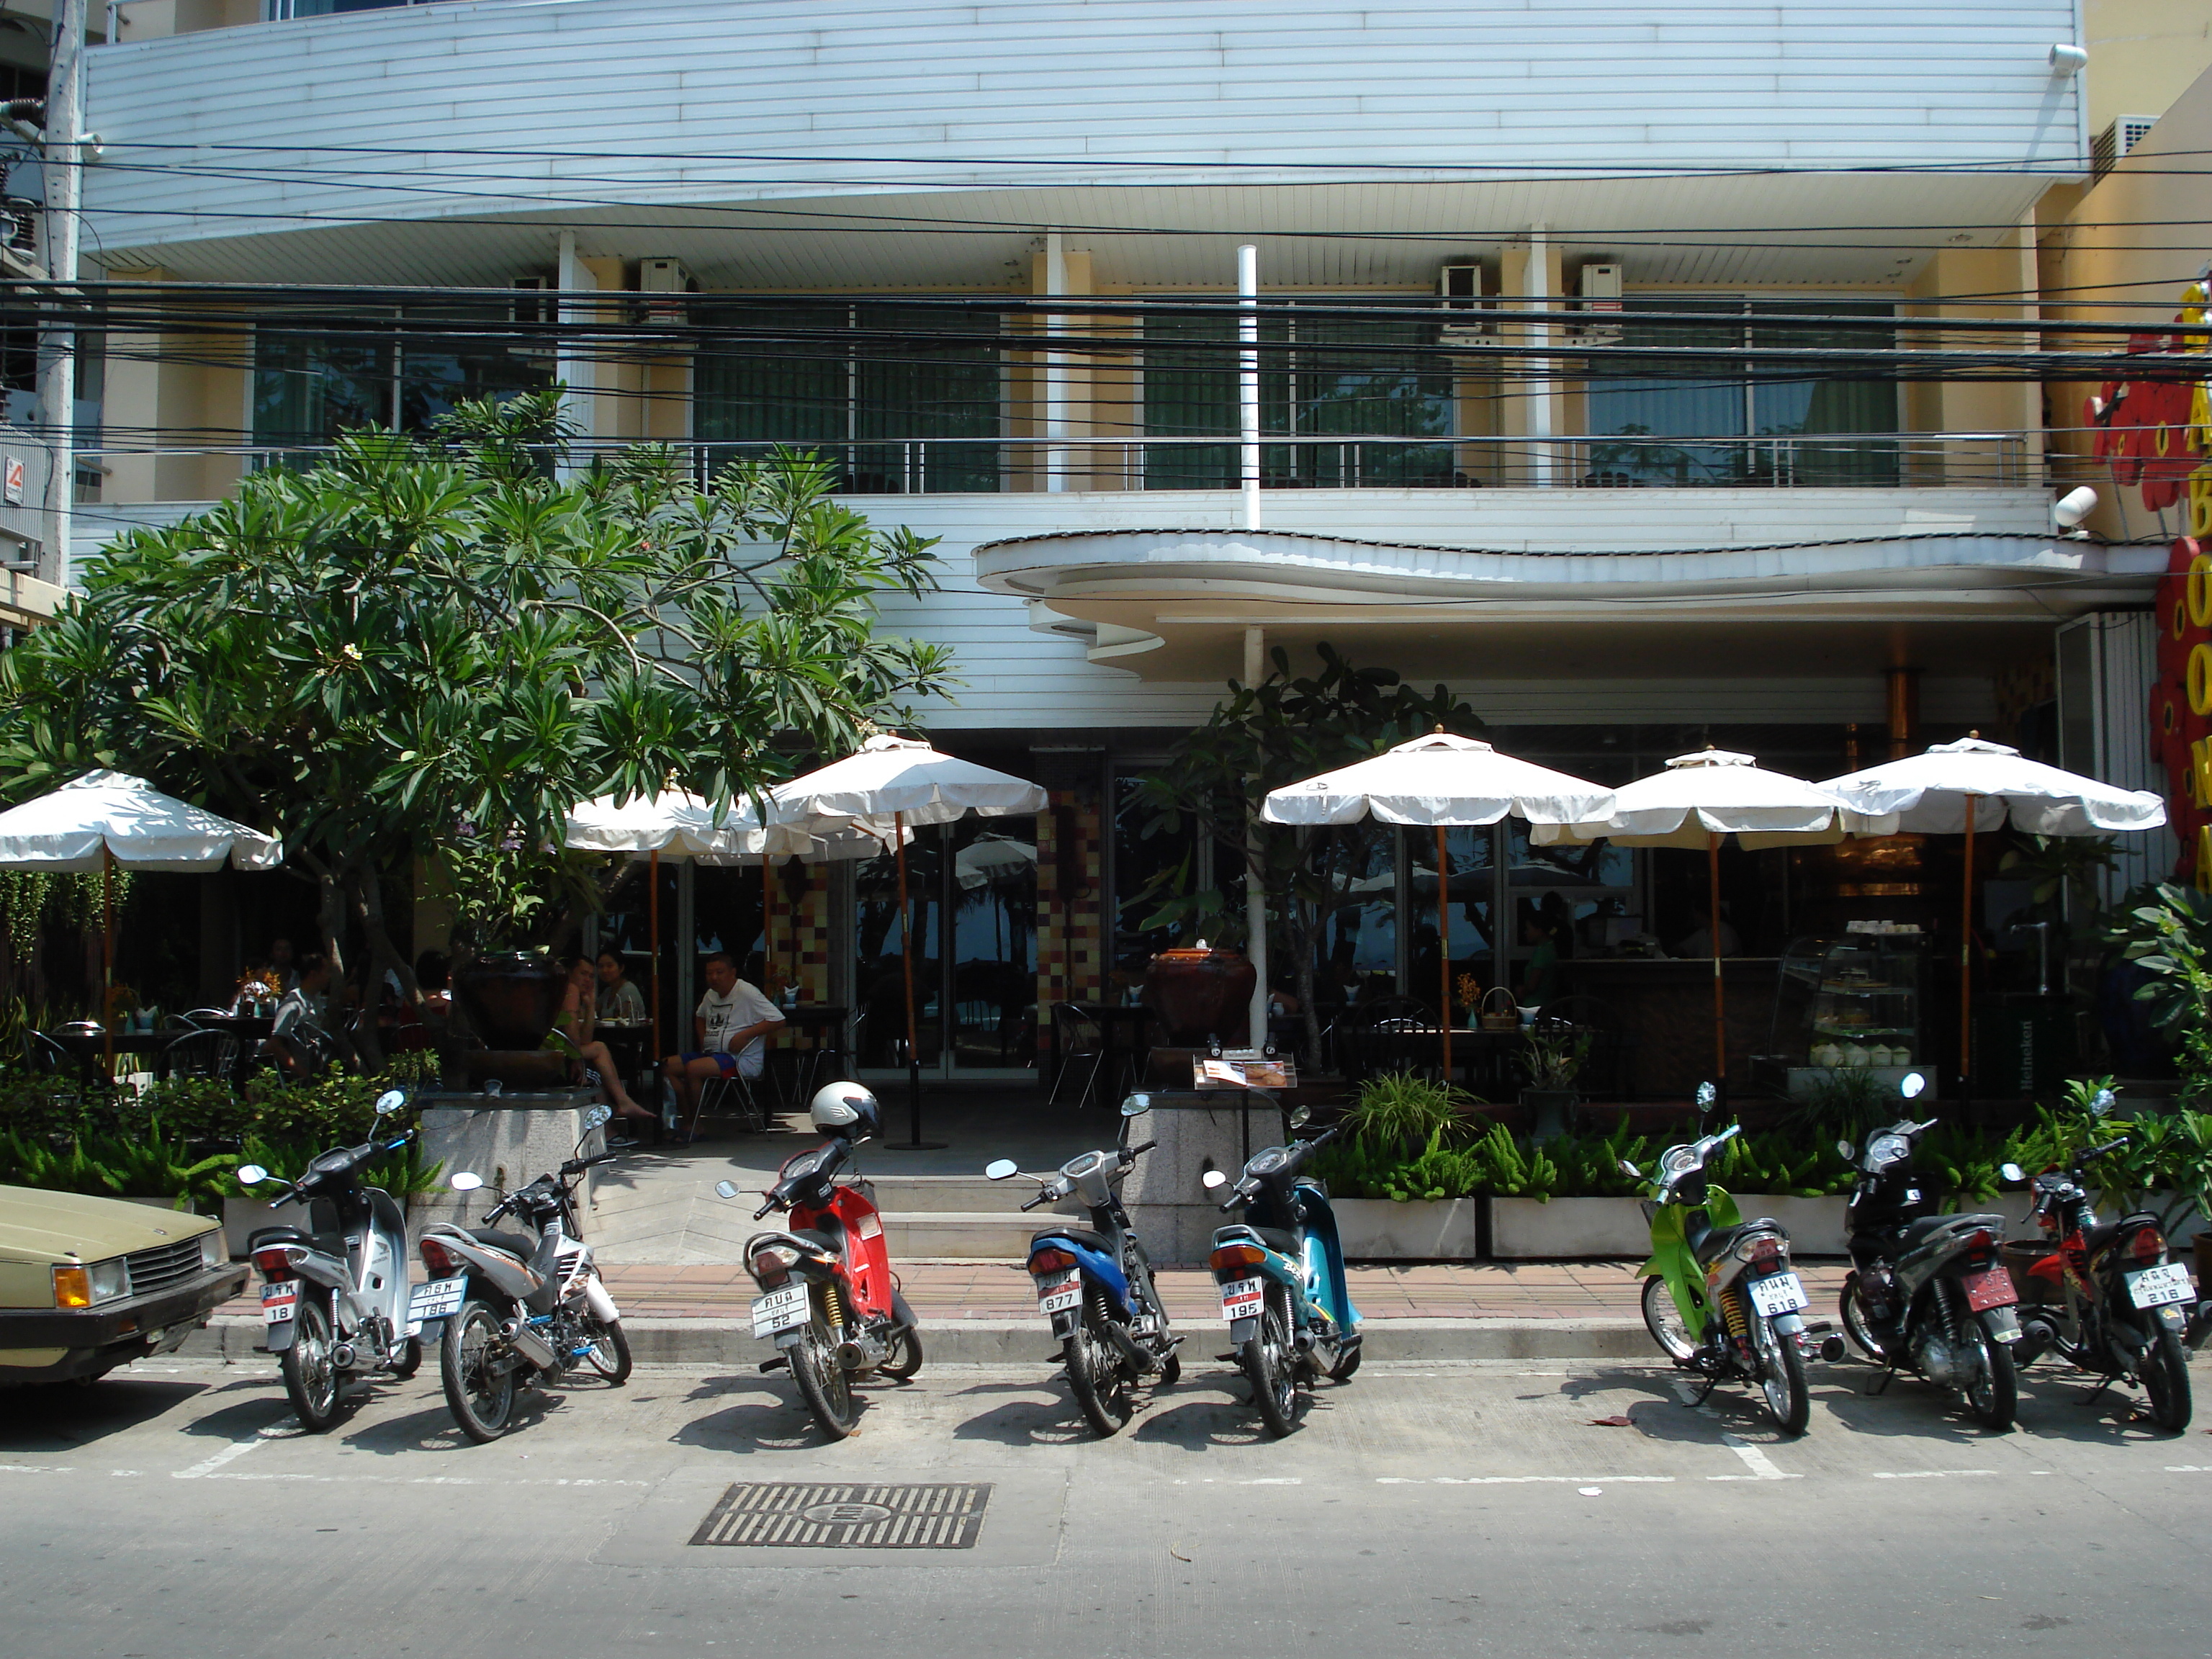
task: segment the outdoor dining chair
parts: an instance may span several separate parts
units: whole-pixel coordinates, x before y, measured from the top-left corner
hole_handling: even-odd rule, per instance
[[[1071,1075],[1079,1072],[1083,1077],[1076,1096],[1079,1111],[1089,1104],[1099,1073],[1109,1054],[1105,1032],[1101,1024],[1073,1002],[1061,1001],[1051,1006],[1054,1056],[1054,1078],[1046,1104],[1058,1105],[1063,1087]]]

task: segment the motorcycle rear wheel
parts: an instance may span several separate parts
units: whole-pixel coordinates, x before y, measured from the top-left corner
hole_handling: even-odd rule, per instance
[[[1072,1390],[1082,1413],[1100,1437],[1110,1437],[1126,1425],[1133,1412],[1133,1382],[1123,1356],[1085,1320],[1064,1340],[1063,1355]]]
[[[2180,1433],[2187,1428],[2193,1414],[2193,1399],[2186,1355],[2181,1338],[2161,1322],[2155,1332],[2141,1372],[2154,1425],[2166,1433]]]
[[[877,1368],[878,1373],[902,1382],[909,1380],[918,1373],[924,1363],[924,1348],[917,1329],[908,1326],[901,1328],[887,1340],[885,1361]]]
[[[1686,1363],[1696,1352],[1698,1345],[1690,1339],[1688,1330],[1664,1278],[1656,1274],[1644,1279],[1641,1299],[1642,1316],[1650,1334],[1662,1350],[1678,1364]]]
[[[611,1385],[619,1386],[627,1381],[633,1366],[631,1352],[619,1319],[603,1322],[587,1314],[584,1321],[584,1330],[592,1345],[584,1357],[592,1369]]]
[[[514,1368],[494,1369],[498,1363],[494,1351],[501,1322],[499,1312],[484,1301],[471,1299],[447,1323],[441,1342],[441,1375],[444,1395],[457,1425],[470,1439],[489,1444],[504,1434],[510,1420],[517,1384]]]
[[[1269,1282],[1255,1336],[1243,1346],[1241,1358],[1253,1389],[1254,1402],[1269,1434],[1280,1439],[1296,1431],[1295,1355],[1292,1346],[1287,1292],[1279,1285]]]
[[[828,1437],[840,1440],[849,1436],[857,1425],[858,1414],[850,1375],[838,1363],[836,1352],[838,1344],[817,1309],[804,1330],[800,1341],[788,1351],[789,1369],[811,1414]]]
[[[332,1358],[333,1344],[330,1318],[324,1297],[301,1294],[297,1300],[294,1340],[280,1356],[280,1370],[289,1398],[303,1428],[316,1434],[330,1431],[341,1417],[341,1380]]]
[[[1995,1432],[2005,1432],[2013,1426],[2017,1413],[2017,1377],[2009,1344],[1997,1339],[1990,1316],[1969,1311],[1964,1327],[1969,1343],[1978,1348],[1981,1370],[1979,1381],[1962,1391],[1969,1413],[1984,1426]],[[1953,1287],[1950,1292],[1963,1304],[1964,1295]]]
[[[398,1380],[410,1380],[418,1372],[423,1358],[423,1348],[421,1338],[411,1336],[404,1339],[398,1349],[398,1357],[389,1368],[389,1374]]]
[[[1340,1382],[1348,1382],[1360,1367],[1364,1344],[1355,1343],[1347,1349],[1340,1347],[1336,1359],[1327,1373],[1331,1381]]]
[[[1873,1330],[1872,1316],[1868,1309],[1859,1275],[1856,1270],[1847,1273],[1839,1297],[1839,1317],[1851,1341],[1875,1363],[1887,1366],[1892,1364],[1887,1350]]]
[[[1802,1354],[1796,1337],[1776,1331],[1771,1320],[1753,1315],[1753,1345],[1759,1357],[1760,1389],[1767,1411],[1782,1433],[1793,1437],[1802,1435],[1808,1426],[1810,1403]]]

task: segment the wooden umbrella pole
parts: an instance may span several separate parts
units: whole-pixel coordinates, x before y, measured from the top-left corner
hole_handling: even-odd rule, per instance
[[[1707,831],[1710,894],[1710,930],[1713,974],[1712,983],[1715,1030],[1717,1087],[1725,1105],[1727,1068],[1725,1018],[1725,999],[1720,928],[1719,834]]]
[[[660,853],[656,847],[649,854],[648,908],[649,927],[649,983],[652,999],[652,1028],[655,1058],[664,1058],[666,1051],[662,1047],[661,1000],[659,994],[659,945],[658,875]]]
[[[771,903],[770,858],[764,842],[762,854],[762,885],[763,990],[766,990],[775,978],[771,922]]]
[[[1959,1072],[1962,1101],[1966,1097],[1971,1073],[1971,994],[1972,945],[1973,863],[1976,811],[1978,797],[1970,794],[1966,797],[1966,815],[1965,829],[1961,947],[1960,962],[1960,1039]]]
[[[915,999],[915,933],[909,906],[906,848],[902,811],[894,815],[897,890],[902,933],[905,1023],[909,1075],[910,1146],[921,1146],[921,1079]]]
[[[1452,1051],[1451,955],[1449,948],[1448,858],[1446,830],[1441,823],[1436,828],[1438,884],[1441,1032],[1441,1053],[1444,1083],[1449,1088],[1453,1078]]]
[[[115,863],[112,850],[103,838],[102,846],[103,930],[103,972],[102,1021],[106,1077],[111,1083],[113,1079],[115,1054],[113,1021],[115,1012],[113,1000],[114,912],[112,877]]]

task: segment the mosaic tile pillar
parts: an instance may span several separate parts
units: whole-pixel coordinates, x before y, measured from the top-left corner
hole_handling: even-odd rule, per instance
[[[1104,855],[1103,810],[1098,790],[1095,787],[1049,787],[1048,808],[1037,817],[1037,1001],[1041,1064],[1052,1039],[1050,1009],[1057,1001],[1096,1000],[1103,994],[1105,956]]]

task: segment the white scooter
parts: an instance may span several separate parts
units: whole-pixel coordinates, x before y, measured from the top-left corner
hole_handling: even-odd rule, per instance
[[[535,1381],[552,1382],[580,1363],[618,1387],[631,1372],[631,1356],[617,1310],[582,1239],[574,1202],[583,1171],[620,1155],[626,1146],[582,1157],[583,1148],[613,1115],[602,1105],[589,1109],[575,1157],[500,1200],[476,1229],[441,1223],[426,1229],[417,1248],[434,1279],[420,1290],[424,1338],[439,1337],[443,1389],[457,1424],[472,1440],[489,1443],[507,1431],[517,1389]],[[538,1227],[538,1239],[495,1231],[491,1224],[510,1212]],[[465,1193],[483,1188],[481,1177],[463,1170],[449,1177],[452,1188]]]
[[[344,1382],[380,1372],[404,1380],[421,1364],[420,1311],[411,1306],[404,1214],[386,1192],[362,1183],[362,1170],[409,1143],[412,1130],[388,1139],[319,1153],[300,1176],[287,1182],[254,1164],[240,1167],[236,1179],[249,1190],[272,1181],[286,1189],[274,1202],[306,1205],[307,1228],[282,1224],[257,1229],[248,1238],[248,1253],[262,1279],[261,1296],[268,1351],[277,1356],[287,1393],[302,1425],[312,1432],[327,1431],[341,1416]],[[404,1109],[406,1094],[395,1089],[378,1098],[374,1109],[381,1119]]]

